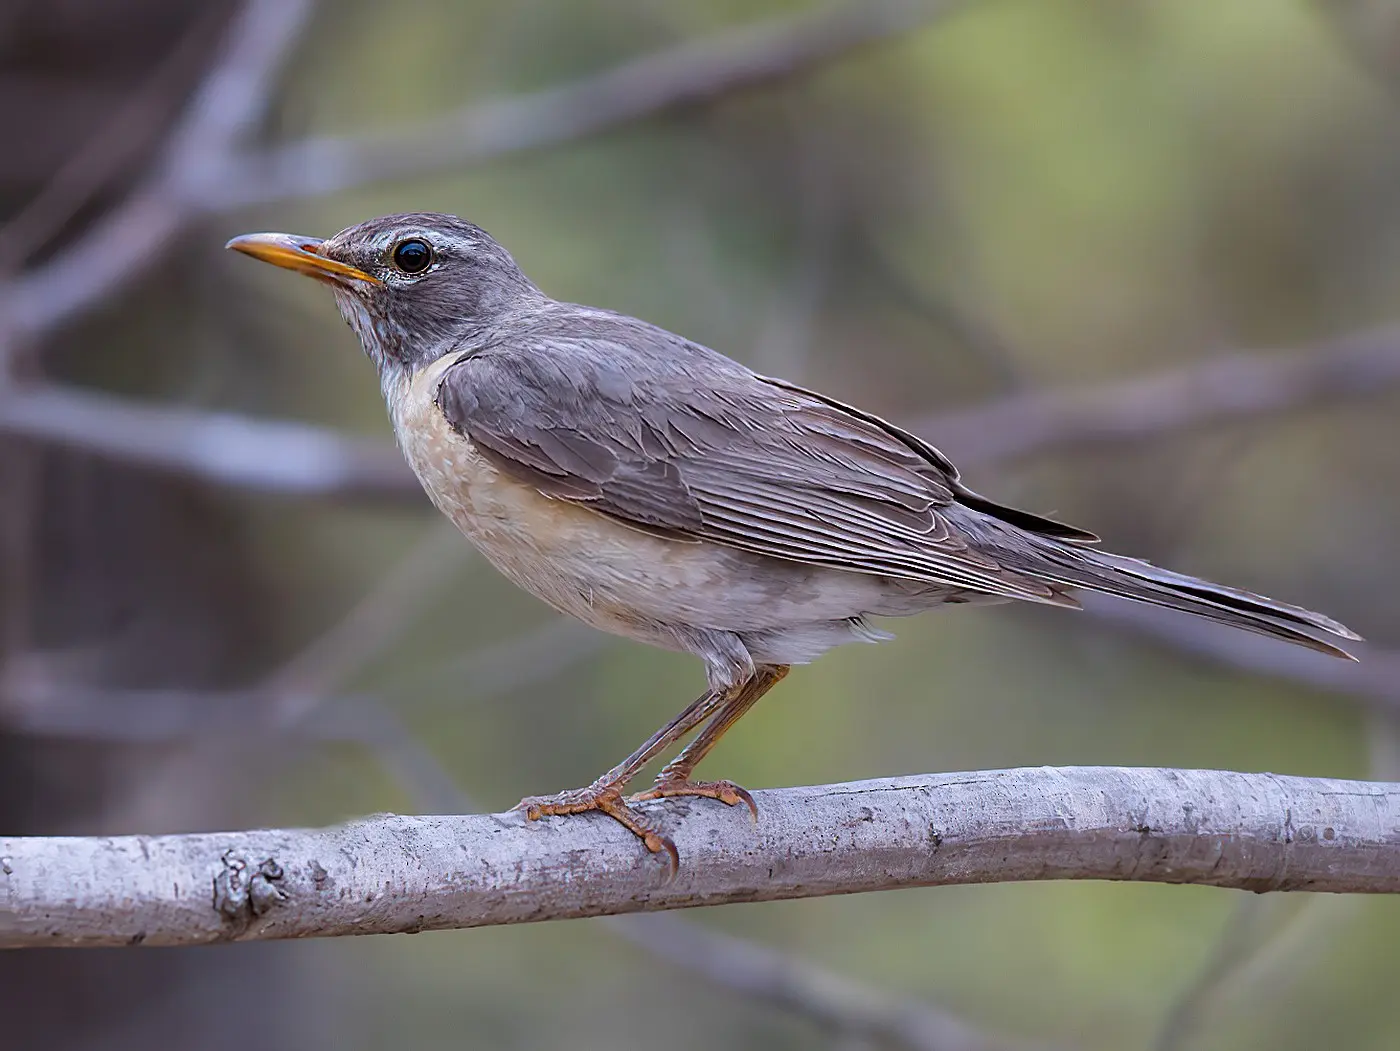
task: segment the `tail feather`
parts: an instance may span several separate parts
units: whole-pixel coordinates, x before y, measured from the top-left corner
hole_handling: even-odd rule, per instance
[[[1097,550],[1066,546],[1051,539],[1037,543],[1035,565],[1023,568],[1046,580],[1178,610],[1242,629],[1300,645],[1340,658],[1355,660],[1354,656],[1340,647],[1316,637],[1307,630],[1331,634],[1349,640],[1361,641],[1361,636],[1331,617],[1260,595],[1161,568],[1144,561]]]

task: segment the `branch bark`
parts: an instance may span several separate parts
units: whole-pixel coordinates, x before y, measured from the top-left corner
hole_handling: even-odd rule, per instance
[[[1048,879],[1101,879],[1203,884],[1257,891],[1400,892],[1400,784],[1212,771],[1112,768],[1039,768],[911,777],[755,793],[762,814],[755,829],[743,810],[671,801],[648,807],[671,827],[683,859],[676,878],[609,819],[586,816],[529,823],[519,814],[432,817],[377,816],[334,828],[133,837],[0,839],[0,947],[199,944],[224,941],[422,931],[924,886]]]

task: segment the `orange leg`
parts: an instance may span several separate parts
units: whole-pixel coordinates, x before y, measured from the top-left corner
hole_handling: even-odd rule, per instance
[[[726,703],[727,694],[711,690],[702,695],[671,721],[656,732],[627,758],[585,788],[569,790],[550,796],[525,797],[514,809],[523,810],[528,820],[537,820],[544,816],[565,815],[597,810],[612,817],[640,838],[651,853],[666,852],[669,856],[673,873],[678,866],[679,856],[672,841],[654,828],[644,816],[631,809],[622,798],[621,791],[643,766]]]
[[[686,795],[712,797],[730,805],[744,801],[756,815],[756,808],[748,791],[728,782],[697,783],[689,780],[690,771],[739,717],[788,672],[787,666],[763,666],[749,682],[727,692],[707,691],[618,765],[586,787],[544,796],[523,798],[515,809],[523,810],[530,821],[546,816],[576,814],[594,810],[607,814],[641,839],[651,853],[667,853],[673,874],[680,860],[674,843],[622,799],[621,790],[643,766],[708,717],[714,716],[699,734],[660,774],[652,789],[633,798],[646,799]]]
[[[691,780],[692,771],[720,739],[766,692],[784,678],[790,669],[783,664],[758,667],[755,677],[729,697],[710,721],[676,758],[662,769],[651,788],[630,798],[635,801],[682,796],[694,796],[712,798],[731,806],[744,802],[756,821],[757,808],[750,792],[728,780],[700,782]]]

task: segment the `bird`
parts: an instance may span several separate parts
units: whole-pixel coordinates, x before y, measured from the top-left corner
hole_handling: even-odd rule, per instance
[[[1324,614],[1104,551],[1094,533],[992,500],[968,487],[951,461],[929,442],[869,412],[780,378],[763,375],[710,348],[629,315],[553,299],[536,286],[502,245],[477,225],[453,215],[426,212],[389,215],[354,225],[327,239],[269,232],[234,237],[226,247],[323,282],[375,368],[397,443],[430,499],[506,578],[556,609],[606,632],[700,658],[708,688],[623,760],[585,787],[522,800],[518,807],[530,820],[598,811],[621,824],[676,870],[680,859],[673,841],[636,801],[690,796],[758,809],[750,792],[728,780],[695,780],[694,769],[722,736],[790,670],[846,642],[890,639],[870,618],[904,617],[945,605],[1023,601],[1078,609],[1078,591],[1100,592],[1184,612],[1340,657],[1356,658],[1319,635],[1359,641],[1357,633]],[[698,727],[698,732],[639,794],[622,794],[639,770]]]

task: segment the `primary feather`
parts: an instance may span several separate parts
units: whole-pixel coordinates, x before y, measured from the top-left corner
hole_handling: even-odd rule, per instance
[[[1072,590],[1087,589],[1172,608],[1344,657],[1347,652],[1308,631],[1355,639],[1358,635],[1324,615],[1094,549],[1094,534],[989,500],[964,487],[952,462],[925,441],[871,414],[783,381],[761,376],[714,351],[627,316],[551,302],[511,319],[508,338],[485,338],[445,372],[436,398],[447,419],[502,471],[552,497],[581,504],[630,526],[678,541],[707,541],[777,559],[938,586],[947,592],[1073,606]]]

